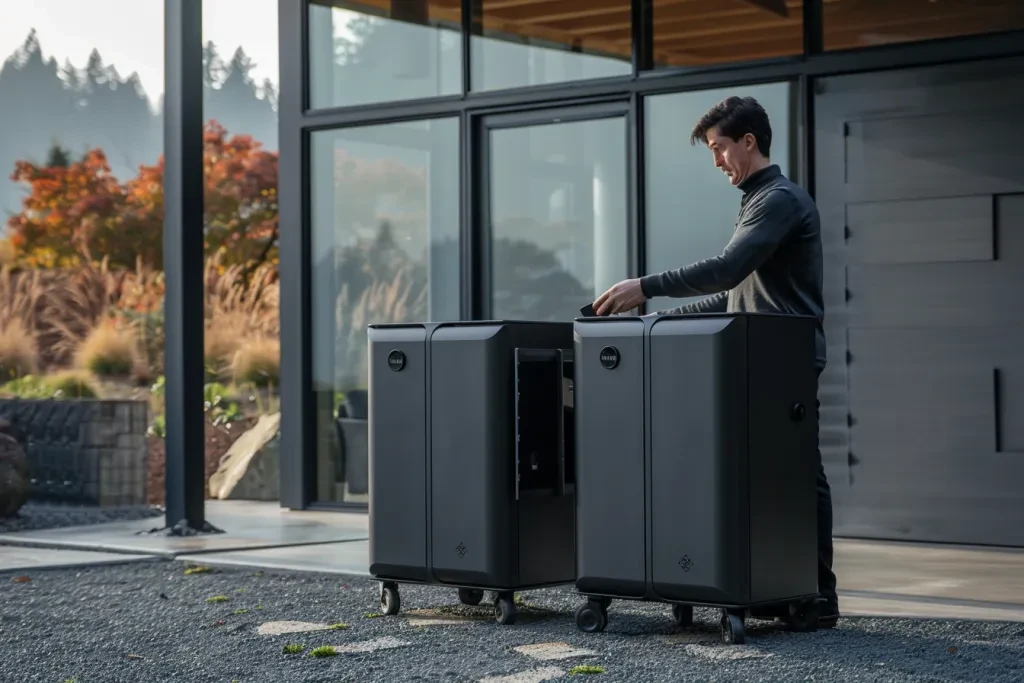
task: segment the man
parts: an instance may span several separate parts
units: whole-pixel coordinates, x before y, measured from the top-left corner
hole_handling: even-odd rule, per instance
[[[704,142],[712,153],[715,166],[723,171],[731,184],[742,191],[741,207],[733,236],[720,255],[677,269],[619,282],[600,296],[593,304],[598,316],[629,311],[655,296],[680,297],[714,295],[665,313],[744,312],[767,312],[814,315],[817,319],[815,365],[818,376],[826,365],[826,352],[823,328],[822,255],[819,212],[809,194],[783,176],[778,166],[770,163],[771,129],[768,117],[757,100],[732,96],[714,106],[697,122],[690,136],[691,143]],[[818,450],[817,486],[818,506],[818,585],[822,599],[819,626],[827,628],[834,626],[839,616],[833,561],[831,494]]]

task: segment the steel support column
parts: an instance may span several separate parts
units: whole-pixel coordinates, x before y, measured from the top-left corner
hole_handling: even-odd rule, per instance
[[[203,129],[202,0],[165,0],[164,195],[165,348],[166,494],[166,523],[173,535],[215,530],[204,519],[204,471],[203,348],[204,302],[203,262],[204,256],[203,219]]]

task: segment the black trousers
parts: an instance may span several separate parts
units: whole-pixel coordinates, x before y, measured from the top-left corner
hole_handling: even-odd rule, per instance
[[[818,556],[818,585],[820,595],[830,604],[837,605],[836,578],[832,568],[834,555],[833,544],[833,514],[831,492],[823,466],[820,445],[820,438],[816,436],[817,469],[817,534]],[[816,401],[816,431],[820,431],[820,401]],[[819,379],[823,368],[818,368],[817,373]]]

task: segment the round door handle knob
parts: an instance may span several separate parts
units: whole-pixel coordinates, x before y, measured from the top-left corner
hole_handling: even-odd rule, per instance
[[[805,406],[801,403],[797,403],[792,406],[791,411],[791,417],[793,421],[797,422],[801,422],[805,419],[806,415],[806,410]]]

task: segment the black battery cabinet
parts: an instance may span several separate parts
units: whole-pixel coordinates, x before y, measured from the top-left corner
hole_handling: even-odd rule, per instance
[[[577,319],[575,323],[576,517],[577,591],[590,599],[576,612],[579,629],[590,632],[605,629],[611,598],[673,603],[673,615],[680,625],[690,624],[694,605],[721,607],[723,640],[743,643],[745,619],[760,607],[783,617],[802,630],[817,628],[816,512],[817,380],[814,365],[814,318],[763,314],[711,314]]]
[[[463,603],[480,604],[485,590],[495,592],[495,619],[504,625],[515,619],[514,590],[573,583],[575,577],[572,389],[573,323],[483,321],[448,323],[369,325],[369,573],[381,582],[381,612],[395,615],[399,610],[399,582],[457,587]]]

